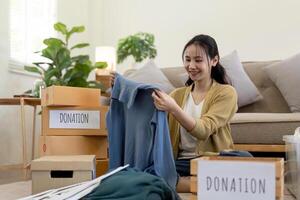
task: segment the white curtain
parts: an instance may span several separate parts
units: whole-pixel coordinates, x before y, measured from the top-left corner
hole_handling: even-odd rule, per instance
[[[33,53],[39,51],[44,47],[43,43],[43,39],[55,36],[55,32],[52,25],[56,22],[56,15],[57,11],[56,4],[56,0],[10,0],[10,67],[15,68],[23,69],[24,64],[29,64],[36,61],[42,61],[41,56],[37,53]]]

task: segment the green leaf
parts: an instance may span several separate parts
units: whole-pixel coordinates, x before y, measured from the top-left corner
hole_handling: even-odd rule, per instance
[[[59,48],[54,46],[48,46],[48,47],[42,50],[42,56],[43,56],[53,61],[55,61],[57,53],[59,50]]]
[[[96,68],[103,68],[107,66],[105,62],[91,63],[89,55],[80,55],[71,57],[71,50],[77,48],[83,48],[88,46],[90,44],[84,42],[76,44],[70,48],[68,46],[68,41],[73,33],[79,33],[85,30],[84,26],[74,26],[69,32],[65,24],[59,22],[54,25],[55,30],[61,33],[65,36],[66,41],[62,40],[58,38],[47,38],[43,41],[47,48],[42,49],[41,54],[44,57],[50,59],[50,61],[42,62],[38,62],[32,63],[36,66],[28,66],[24,68],[29,71],[41,74],[46,86],[57,85],[61,85],[81,87],[98,87],[99,84],[87,81],[90,72]]]
[[[93,81],[88,81],[88,87],[91,88],[98,88],[104,91],[105,91],[105,87],[104,86],[101,82]]]
[[[61,40],[57,38],[47,38],[49,39],[46,39],[42,42],[46,45],[49,46],[62,47],[60,46],[65,45],[65,43]]]
[[[85,63],[89,60],[89,56],[87,55],[78,55],[80,56],[76,56],[71,58],[73,62]]]
[[[79,48],[83,48],[90,45],[88,44],[90,43],[81,43],[79,44],[78,44],[72,47],[71,49]]]
[[[54,29],[59,32],[60,32],[64,35],[66,35],[68,33],[66,25],[60,22],[59,22],[55,24],[54,25]]]
[[[156,57],[156,50],[154,44],[154,35],[149,33],[146,33],[140,32],[133,35],[131,35],[125,38],[123,38],[118,41],[117,54],[117,63],[122,63],[128,56],[132,56],[136,62],[141,62],[145,59],[148,58],[152,58]]]
[[[32,64],[36,65],[36,67],[40,69],[43,73],[46,71],[46,66],[45,68],[40,65],[48,65],[48,67],[52,65],[51,63],[41,62],[35,62]]]
[[[61,70],[62,70],[69,67],[72,63],[70,55],[70,51],[66,48],[61,48],[57,53],[55,62],[57,67]]]
[[[84,32],[85,31],[85,27],[83,26],[74,26],[69,33],[71,34],[76,32],[77,33]]]
[[[85,27],[83,26],[76,26],[72,28],[71,31],[69,31],[66,35],[66,41],[68,41],[70,37],[73,33],[79,33],[84,31],[85,29]]]
[[[33,64],[38,65],[44,64],[48,64],[48,65],[52,63],[44,62],[33,62]]]
[[[87,79],[89,74],[92,70],[93,69],[91,65],[91,63],[83,64],[77,63],[74,67],[77,71],[81,73],[81,75],[80,76],[85,78]]]
[[[107,63],[108,62],[97,62],[95,63],[93,68],[102,69],[106,68],[108,66]]]
[[[25,92],[22,93],[25,94],[32,94],[32,89],[28,89],[30,90],[26,90]]]
[[[46,84],[46,86],[50,86],[51,84],[52,78],[56,78],[57,75],[58,77],[59,72],[57,68],[51,68],[47,70],[44,75],[44,80]]]
[[[33,73],[37,73],[41,75],[42,75],[42,72],[35,66],[24,66],[24,68],[25,70]]]
[[[64,84],[68,84],[68,83],[71,79],[73,77],[74,71],[73,69],[69,69],[71,70],[66,70],[68,71],[64,74],[63,78],[63,82]]]
[[[68,86],[79,87],[88,87],[88,81],[87,83],[86,79],[82,78],[76,78],[78,79],[74,79],[69,82]]]

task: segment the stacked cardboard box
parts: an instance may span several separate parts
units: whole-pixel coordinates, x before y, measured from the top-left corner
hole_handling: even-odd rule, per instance
[[[95,155],[80,155],[78,156],[44,156],[40,158],[36,159],[31,163],[32,177],[32,193],[34,194],[42,192],[48,190],[62,187],[86,181],[92,180],[95,176]]]
[[[40,156],[53,155],[96,155],[96,165],[98,166],[100,173],[96,174],[99,176],[106,172],[108,164],[108,147],[106,123],[105,117],[109,107],[100,105],[100,98],[101,92],[99,89],[83,88],[60,86],[52,86],[42,90],[42,135],[40,136],[39,147]]]
[[[230,162],[231,166],[235,166],[235,163],[244,163],[248,165],[249,165],[249,163],[272,164],[275,166],[275,199],[277,200],[281,200],[283,199],[284,191],[284,162],[283,158],[273,158],[251,157],[232,157],[212,156],[208,157],[204,156],[206,157],[202,157],[191,160],[191,177],[190,192],[192,193],[191,198],[191,200],[196,200],[200,198],[196,195],[199,193],[198,188],[199,188],[198,183],[198,170],[201,170],[201,168],[198,169],[198,161],[200,160],[204,160],[211,161],[213,165],[218,165],[218,161],[226,161]],[[236,190],[236,189],[235,185],[230,184],[230,182],[226,182],[225,183],[229,185],[231,187],[224,187],[223,189],[223,182],[221,183],[222,187],[219,191],[223,190],[224,188],[228,188]],[[215,181],[212,185],[217,188],[218,187],[220,182]],[[206,187],[204,185],[200,185],[200,187],[208,188]],[[236,182],[237,185],[243,183],[241,182]],[[230,176],[233,174],[228,174],[226,175]],[[253,184],[251,181],[251,186],[253,186]],[[248,189],[250,194],[250,187]],[[226,195],[226,192],[222,193]],[[257,186],[255,183],[255,187]],[[242,187],[241,184],[240,187]]]

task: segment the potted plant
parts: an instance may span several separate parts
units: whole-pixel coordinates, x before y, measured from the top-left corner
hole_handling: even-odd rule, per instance
[[[94,81],[87,81],[90,72],[97,68],[102,69],[107,66],[107,62],[97,62],[93,64],[90,60],[89,55],[82,55],[72,56],[71,54],[72,50],[89,46],[89,43],[80,43],[69,47],[69,40],[71,36],[75,33],[80,33],[85,30],[85,26],[75,26],[70,29],[68,29],[66,25],[59,22],[54,25],[54,29],[63,35],[64,39],[54,38],[47,38],[42,42],[47,46],[39,52],[43,58],[47,58],[45,62],[36,62],[31,66],[26,66],[24,67],[27,71],[39,74],[41,76],[42,82],[46,87],[53,85],[66,86],[81,87],[102,88],[102,84],[98,82]],[[35,96],[39,96],[39,90],[35,92]],[[39,89],[39,87],[35,87],[35,90]]]
[[[133,35],[130,35],[126,37],[121,39],[118,41],[117,50],[117,62],[118,64],[123,62],[128,56],[132,56],[135,62],[138,63],[142,62],[143,60],[148,58],[151,59],[155,58],[157,54],[157,51],[155,47],[154,42],[155,39],[153,34],[142,32],[140,32]]]

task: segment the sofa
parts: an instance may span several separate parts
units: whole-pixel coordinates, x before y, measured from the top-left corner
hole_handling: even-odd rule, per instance
[[[245,150],[253,152],[285,152],[285,147],[283,137],[285,135],[294,134],[294,130],[298,127],[300,127],[300,113],[292,113],[287,103],[279,90],[266,73],[264,68],[269,65],[278,63],[281,61],[261,61],[257,62],[242,62],[243,68],[258,90],[262,97],[260,100],[248,105],[240,107],[231,121],[232,137],[235,145],[235,149],[240,150]],[[166,68],[159,68],[175,88],[183,86],[183,82],[178,75],[184,73],[185,69],[182,67],[170,67]],[[131,69],[125,72],[124,75],[128,77],[137,70]]]

